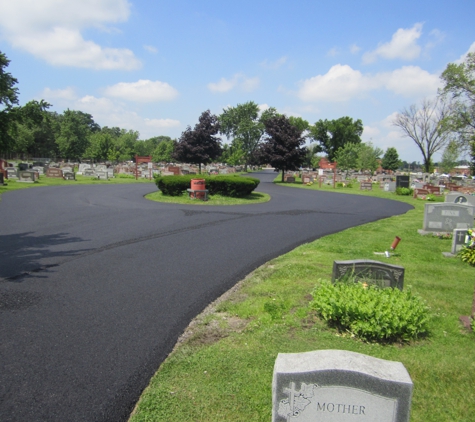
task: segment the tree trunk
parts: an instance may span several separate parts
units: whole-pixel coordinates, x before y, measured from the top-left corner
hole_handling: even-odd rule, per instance
[[[284,182],[284,168],[282,171],[282,176],[281,181]]]

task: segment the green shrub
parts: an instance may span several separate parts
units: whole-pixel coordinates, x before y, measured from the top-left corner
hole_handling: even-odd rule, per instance
[[[413,194],[413,189],[409,188],[402,187],[398,187],[397,189],[396,187],[396,194],[398,195],[409,196]]]
[[[248,177],[234,176],[236,175],[224,176],[189,175],[183,176],[155,176],[155,182],[158,188],[164,195],[175,196],[180,196],[190,187],[192,179],[204,179],[210,195],[214,195],[218,194],[223,196],[234,197],[245,197],[249,195],[256,189],[260,182],[259,179]]]
[[[313,300],[310,305],[325,321],[343,331],[347,331],[355,336],[366,340],[384,342],[409,341],[428,334],[429,312],[428,307],[419,297],[412,295],[409,290],[401,291],[397,289],[385,288],[381,289],[376,286],[352,282],[338,282],[333,284],[329,282],[323,282],[312,291]]]
[[[345,185],[341,182],[337,182],[336,185],[337,188],[341,188]]]
[[[353,188],[353,184],[350,182],[348,183],[347,183],[346,187],[349,188]]]

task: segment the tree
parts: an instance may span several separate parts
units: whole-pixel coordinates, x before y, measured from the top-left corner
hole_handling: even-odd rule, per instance
[[[17,121],[18,115],[14,106],[18,103],[18,89],[14,86],[19,82],[12,75],[5,70],[8,66],[10,62],[6,56],[6,55],[0,52],[0,153],[8,151],[14,146],[14,138],[11,132],[13,123]]]
[[[464,152],[468,150],[472,159],[471,165],[472,175],[475,175],[475,53],[467,53],[467,55],[464,62],[459,64],[450,63],[442,74],[441,77],[445,84],[444,88],[440,92],[442,96],[451,98],[452,102],[452,111],[445,122],[449,129],[457,133],[458,137],[459,150]]]
[[[268,137],[264,143],[260,145],[259,154],[261,164],[267,163],[274,167],[277,171],[282,171],[282,181],[284,181],[284,175],[285,171],[298,169],[305,160],[306,150],[304,146],[305,139],[302,135],[302,131],[290,123],[289,119],[284,114],[267,119],[265,123],[266,133]]]
[[[220,156],[222,150],[221,145],[221,139],[215,135],[220,131],[220,124],[217,117],[208,110],[201,114],[199,118],[199,123],[195,125],[194,130],[189,126],[182,134],[175,147],[173,158],[181,162],[191,163],[199,165],[199,173],[201,173],[201,164],[207,164],[211,162],[215,159]]]
[[[161,140],[153,152],[152,157],[153,161],[158,162],[164,162],[168,163],[171,162],[175,144],[175,141],[168,137],[167,136],[168,140]]]
[[[370,170],[373,174],[377,170],[380,164],[380,156],[384,153],[381,149],[373,146],[371,142],[365,143],[360,144],[359,152],[358,157],[358,165],[361,170]]]
[[[76,111],[67,109],[60,120],[60,134],[56,141],[57,141],[61,155],[65,158],[69,159],[80,160],[84,154],[89,145],[89,135],[101,129],[94,121],[91,115],[80,111]]]
[[[223,113],[219,116],[220,130],[222,134],[233,138],[232,144],[236,141],[235,149],[239,148],[242,152],[246,171],[247,167],[251,163],[265,130],[264,121],[277,114],[275,108],[270,108],[261,113],[258,105],[252,101],[243,104],[239,104],[235,107],[229,107],[223,110]]]
[[[346,177],[349,170],[357,168],[359,163],[358,159],[360,154],[361,144],[352,143],[348,143],[339,148],[335,155],[335,159],[337,163],[337,167],[341,170],[346,172]]]
[[[441,97],[432,100],[428,99],[424,99],[419,106],[414,104],[400,112],[393,121],[393,125],[397,127],[403,132],[403,136],[411,138],[415,143],[421,152],[423,157],[425,172],[429,173],[432,165],[432,158],[433,154],[442,149],[446,144],[450,135],[450,131],[444,123],[446,118],[451,114],[451,108],[448,102]]]
[[[455,140],[451,140],[447,145],[442,155],[440,164],[439,165],[443,173],[449,174],[454,168],[457,164],[457,162],[459,155],[459,145]]]
[[[400,166],[401,164],[396,148],[392,147],[389,147],[386,151],[382,159],[382,163],[381,164],[383,169],[392,171],[396,171]]]
[[[321,150],[327,154],[329,161],[334,161],[337,150],[348,143],[361,143],[361,136],[363,132],[363,122],[359,119],[355,121],[351,118],[346,116],[335,120],[319,120],[314,125],[309,128],[310,132],[310,137],[314,140],[320,143]]]

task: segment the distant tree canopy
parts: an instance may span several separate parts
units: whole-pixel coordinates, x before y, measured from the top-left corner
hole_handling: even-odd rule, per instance
[[[199,164],[199,171],[201,174],[201,164],[207,164],[211,162],[221,155],[222,150],[220,137],[215,136],[219,133],[220,125],[217,117],[208,110],[201,114],[199,118],[199,123],[195,125],[193,131],[190,126],[183,132],[177,143],[173,154],[173,158],[180,162]]]
[[[335,120],[319,120],[314,125],[309,127],[309,137],[318,142],[322,151],[327,154],[329,161],[334,161],[336,153],[338,149],[344,147],[345,144],[350,143],[358,144],[361,143],[361,136],[363,132],[363,122],[359,119],[354,121],[352,118],[346,116]]]
[[[279,115],[268,119],[265,123],[265,127],[267,138],[260,146],[259,152],[260,162],[263,164],[269,164],[279,171],[282,171],[282,181],[284,181],[284,172],[291,170],[296,170],[300,168],[304,161],[306,156],[305,139],[302,135],[302,131],[292,124],[288,118],[284,115]]]

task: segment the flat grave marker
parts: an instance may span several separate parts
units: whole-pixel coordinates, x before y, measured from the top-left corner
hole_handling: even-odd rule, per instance
[[[442,252],[442,254],[446,257],[455,257],[460,250],[465,246],[467,238],[467,230],[465,229],[454,229],[453,231],[451,252]]]
[[[360,181],[360,190],[372,190],[372,182],[366,182],[362,181],[361,183]]]
[[[341,350],[320,350],[301,353],[278,354],[274,367],[272,390],[272,422],[384,422],[409,422],[413,383],[403,363],[380,359],[354,352]]]

